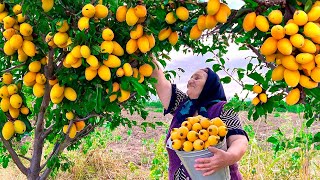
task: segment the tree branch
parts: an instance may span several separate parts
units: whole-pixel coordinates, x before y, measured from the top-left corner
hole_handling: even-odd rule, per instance
[[[84,121],[89,119],[93,117],[104,117],[104,116],[100,114],[94,114],[96,113],[89,115],[88,116],[84,118],[79,118],[81,119],[78,118],[73,120],[73,122],[75,122]]]
[[[10,144],[10,142],[4,139],[1,133],[0,137],[3,143],[3,144],[8,151],[11,156],[11,158],[12,158],[14,162],[22,173],[25,175],[29,174],[28,173],[28,170],[22,163],[20,159],[16,153],[15,151]]]
[[[20,67],[26,64],[25,62],[16,66],[11,67],[7,69],[1,71],[1,73],[3,73],[8,72],[12,70]]]
[[[265,63],[267,67],[272,68],[270,69],[275,69],[275,65],[271,63],[266,62],[266,60],[264,56],[260,53],[259,52],[257,49],[250,44],[245,45],[250,49],[257,55],[258,59],[259,59]]]
[[[256,2],[260,5],[262,5],[268,7],[274,6],[277,5],[281,5],[283,8],[286,4],[286,0],[271,0],[273,1],[267,0],[255,0],[255,2]]]
[[[42,134],[41,138],[44,139],[50,134],[54,125],[55,124],[53,124],[49,126]]]
[[[29,158],[19,154],[18,156],[31,162],[31,158]]]

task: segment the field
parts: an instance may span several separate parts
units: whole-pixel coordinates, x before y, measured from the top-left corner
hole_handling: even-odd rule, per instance
[[[167,155],[164,146],[164,140],[165,134],[172,116],[170,115],[163,116],[162,110],[158,103],[150,103],[148,108],[149,114],[146,122],[163,122],[164,126],[158,126],[154,129],[148,127],[145,132],[142,128],[137,126],[130,129],[121,126],[112,132],[109,128],[102,128],[94,132],[92,140],[88,139],[84,141],[84,144],[79,151],[66,151],[66,156],[73,164],[71,168],[65,172],[61,171],[54,173],[55,176],[50,178],[59,180],[66,179],[74,180],[83,179],[167,179]],[[250,145],[248,151],[239,163],[241,171],[245,179],[279,179],[283,180],[292,179],[320,179],[320,154],[311,148],[306,148],[302,145],[295,148],[286,148],[276,154],[272,149],[272,144],[267,142],[267,138],[273,134],[278,129],[288,135],[287,139],[291,139],[302,134],[307,131],[315,131],[320,129],[319,123],[311,129],[306,130],[303,125],[301,115],[295,113],[283,112],[279,112],[269,115],[267,119],[260,119],[254,122],[247,120],[246,112],[243,111],[239,113],[243,125],[250,137]],[[7,169],[0,169],[0,176],[3,179],[11,180],[25,179],[12,162]],[[140,123],[146,121],[135,115],[131,116],[124,112],[125,116]]]

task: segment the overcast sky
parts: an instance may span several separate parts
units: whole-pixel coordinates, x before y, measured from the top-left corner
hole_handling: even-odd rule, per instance
[[[185,71],[185,73],[178,72],[179,75],[174,79],[174,83],[178,85],[176,86],[184,92],[187,90],[186,86],[189,79],[194,72],[200,68],[211,67],[216,62],[205,63],[206,60],[213,57],[214,54],[208,53],[203,56],[197,56],[190,53],[185,54],[181,51],[172,51],[169,55],[173,60],[167,63],[166,70],[177,70],[177,68],[183,68]],[[228,48],[228,52],[225,56],[226,62],[226,67],[232,69],[237,67],[241,67],[243,68],[247,66],[248,60],[245,59],[246,57],[255,55],[250,51],[239,51],[237,45],[232,42]],[[241,94],[242,87],[233,80],[231,83],[223,85],[228,99],[232,98],[236,93],[240,95],[240,97],[244,97],[248,92],[242,92]],[[239,9],[244,3],[238,0],[227,0],[228,4],[231,9]],[[218,74],[221,78],[227,75],[223,71],[219,71]],[[244,82],[254,82],[250,79],[245,77]],[[248,97],[254,96],[253,94]]]

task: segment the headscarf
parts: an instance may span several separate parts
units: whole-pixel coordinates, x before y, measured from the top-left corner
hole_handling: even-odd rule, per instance
[[[226,98],[222,84],[221,84],[219,76],[209,68],[205,68],[209,71],[207,72],[208,76],[204,86],[198,98],[196,99],[190,99],[190,98],[182,105],[181,110],[177,112],[176,117],[177,115],[177,119],[181,124],[188,117],[190,117],[194,115],[197,110],[198,114],[203,116],[204,117],[208,117],[208,114],[207,109],[211,107],[213,105],[221,101],[226,101]]]

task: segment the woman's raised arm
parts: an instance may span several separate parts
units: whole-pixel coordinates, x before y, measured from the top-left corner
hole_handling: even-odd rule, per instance
[[[169,106],[172,93],[172,87],[170,81],[166,79],[164,74],[158,62],[154,59],[153,60],[154,65],[155,63],[155,68],[151,76],[157,79],[157,83],[155,85],[158,96],[162,104],[165,109],[168,109]]]

